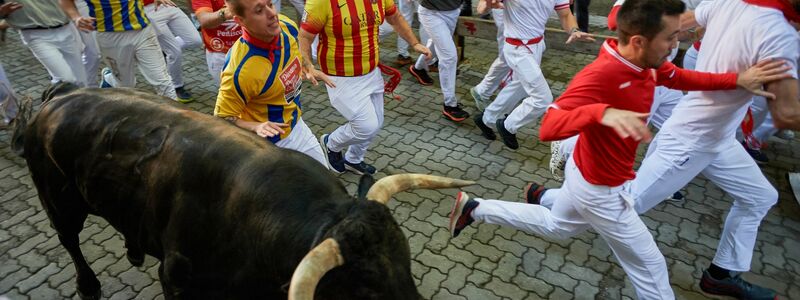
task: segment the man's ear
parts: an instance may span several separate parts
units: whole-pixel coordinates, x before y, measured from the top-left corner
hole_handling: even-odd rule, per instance
[[[646,48],[647,40],[644,36],[640,35],[635,35],[630,38],[630,39],[629,43],[634,46],[635,46],[636,49],[644,49]]]

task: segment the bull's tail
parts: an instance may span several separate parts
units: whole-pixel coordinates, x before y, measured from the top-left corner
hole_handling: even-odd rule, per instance
[[[43,92],[41,100],[42,104],[46,103],[57,96],[66,94],[76,90],[80,88],[80,87],[72,83],[68,82],[58,82],[53,84],[52,84]]]
[[[24,157],[24,135],[28,125],[28,121],[30,120],[32,113],[33,99],[29,97],[25,97],[17,103],[18,109],[17,115],[10,125],[13,131],[12,135],[11,144],[12,149],[18,156]],[[9,101],[18,101],[13,96]]]

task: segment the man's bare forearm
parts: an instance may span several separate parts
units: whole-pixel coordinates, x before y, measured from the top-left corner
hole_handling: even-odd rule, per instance
[[[309,67],[313,67],[313,62],[311,54],[311,45],[313,42],[316,35],[309,32],[301,28],[299,36],[299,47],[302,57],[302,61],[303,65]]]
[[[774,124],[776,128],[785,129],[800,130],[800,84],[798,79],[786,79],[771,83],[766,86],[766,90],[772,93],[776,96],[775,100],[768,100],[769,109],[773,119]]]
[[[67,14],[71,21],[72,20],[81,17],[81,16],[75,4],[74,0],[59,0],[59,3],[63,11]]]

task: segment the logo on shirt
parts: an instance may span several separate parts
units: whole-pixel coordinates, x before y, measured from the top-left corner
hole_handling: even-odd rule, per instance
[[[279,77],[284,87],[285,99],[287,103],[291,103],[300,93],[301,89],[301,80],[300,76],[301,70],[299,59],[295,58],[294,60],[285,67]]]
[[[624,83],[619,86],[619,89],[623,89],[631,86],[632,83],[629,81]]]

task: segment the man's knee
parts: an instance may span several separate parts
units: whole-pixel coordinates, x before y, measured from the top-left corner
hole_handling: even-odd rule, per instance
[[[357,124],[354,124],[353,129],[353,137],[358,140],[363,141],[371,140],[373,138],[377,135],[380,129],[381,125],[377,118],[373,118],[371,119],[362,121]]]

